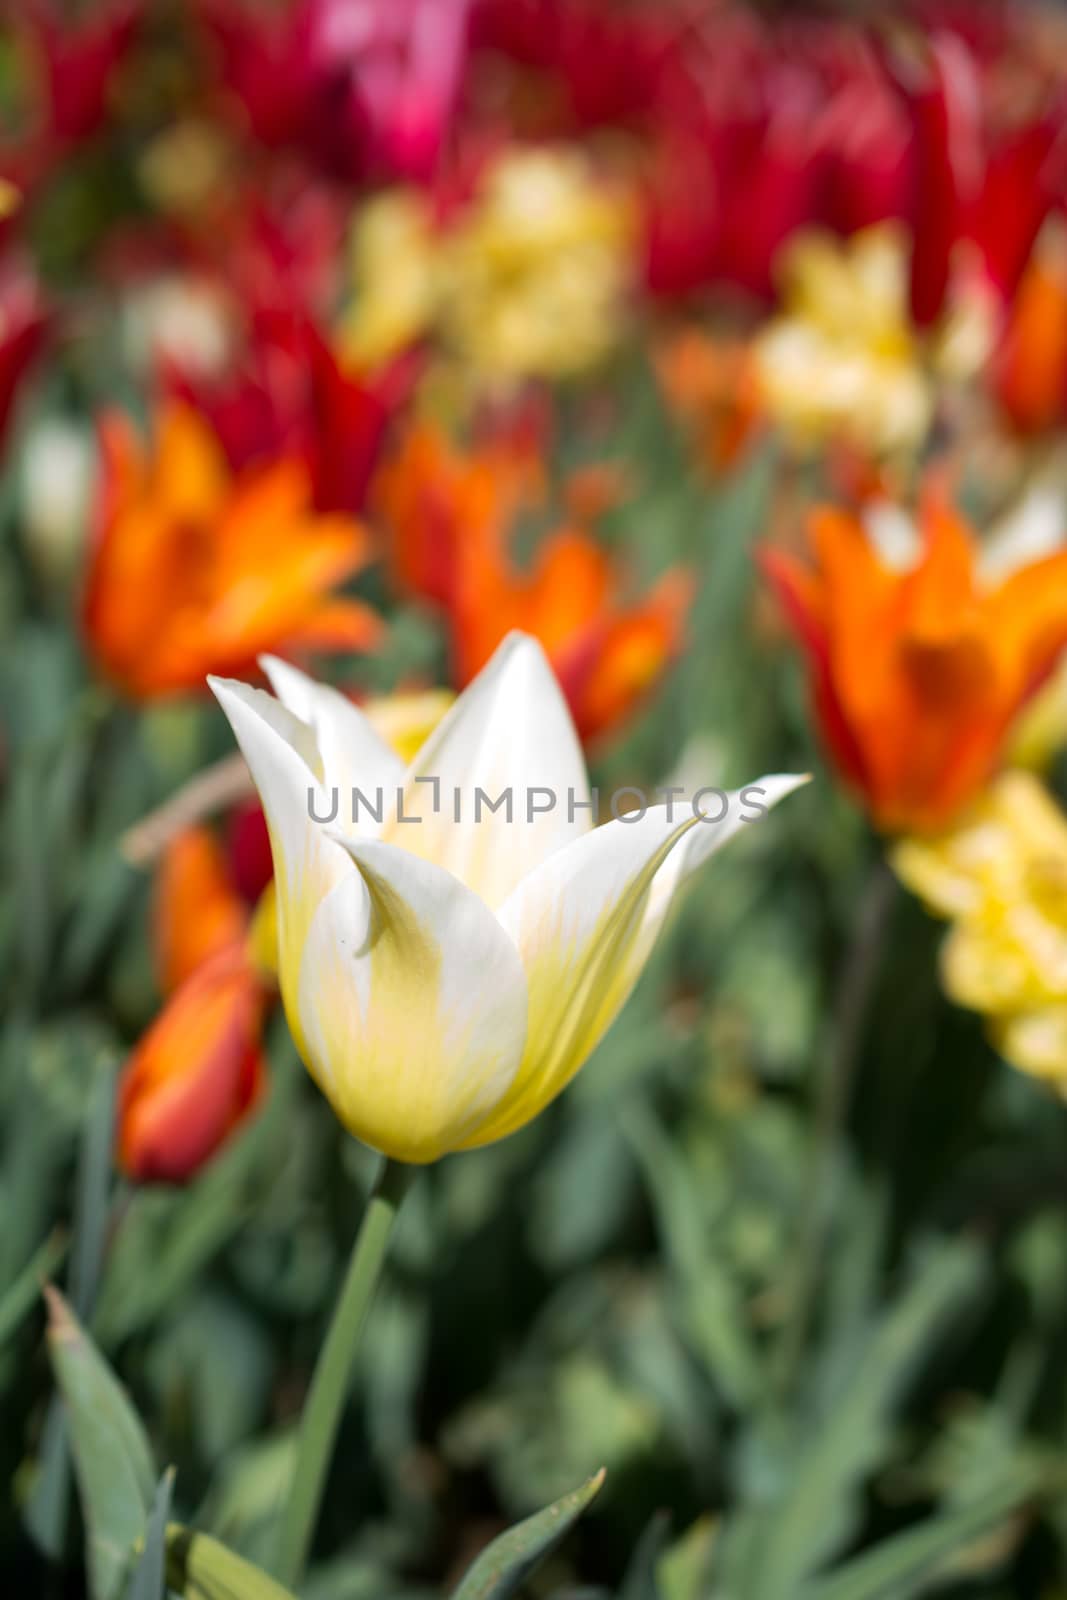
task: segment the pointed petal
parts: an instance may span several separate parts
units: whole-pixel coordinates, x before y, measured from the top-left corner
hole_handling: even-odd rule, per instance
[[[694,817],[691,807],[654,806],[639,820],[614,820],[566,848],[530,874],[500,909],[499,918],[520,949],[529,988],[529,1031],[522,1068],[508,1096],[489,1122],[468,1141],[468,1148],[494,1141],[526,1123],[567,1085],[617,1015],[643,969],[678,887],[714,852],[806,779],[781,775],[729,794],[721,822]]]
[[[260,1046],[260,1029],[264,1000],[262,987],[238,945],[219,952],[184,981],[136,1046],[122,1073],[118,1107],[118,1148],[121,1167],[136,1181],[182,1182],[193,1176],[236,1127],[250,1114],[266,1083],[266,1069]]]
[[[170,842],[161,860],[153,894],[153,929],[156,959],[162,988],[169,993],[220,950],[233,946],[243,938],[248,918],[247,909],[234,883],[223,847],[211,829],[201,826],[186,828]]]
[[[581,749],[566,702],[538,641],[515,632],[508,637],[424,745],[408,772],[402,816],[420,821],[397,821],[383,836],[415,854],[445,867],[492,906],[500,905],[522,878],[560,847],[588,832],[592,824],[587,774]],[[510,792],[511,821],[506,804],[493,813],[488,806]]]
[[[381,828],[373,819],[395,809],[395,796],[404,778],[404,765],[361,710],[334,688],[320,684],[290,664],[266,655],[259,662],[280,701],[313,731],[322,763],[324,786],[329,797],[335,788],[339,796],[337,826],[353,836],[374,836]],[[356,790],[367,802],[353,799]]]
[[[237,681],[209,678],[209,683],[228,718],[262,800],[270,837],[278,899],[278,945],[280,986],[299,1050],[304,1048],[295,1026],[295,992],[303,946],[313,916],[324,896],[353,869],[341,847],[326,834],[323,824],[333,809],[319,779],[318,756],[312,730],[272,696]]]
[[[300,976],[297,1005],[307,1064],[345,1126],[366,1144],[394,1158],[413,1163],[429,1162],[462,1144],[493,1110],[514,1079],[522,1055],[526,1030],[526,982],[519,955],[507,934],[483,902],[447,871],[386,843],[344,840],[355,867],[322,904],[310,928]]]

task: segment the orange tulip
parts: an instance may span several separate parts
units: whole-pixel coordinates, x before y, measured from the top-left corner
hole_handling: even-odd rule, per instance
[[[997,364],[996,383],[999,399],[1012,422],[1023,433],[1034,433],[1063,423],[1067,415],[1067,241],[1059,234],[1052,234],[1031,260],[1016,295]]]
[[[118,1109],[118,1150],[121,1167],[135,1180],[180,1182],[190,1178],[254,1109],[267,1084],[267,1070],[260,1043],[263,1018],[274,986],[254,960],[251,909],[239,891],[224,849],[208,827],[194,827],[175,837],[163,857],[156,882],[153,927],[155,957],[167,1003],[133,1051],[121,1078]]]
[[[812,565],[779,550],[764,550],[761,563],[780,596],[790,623],[808,658],[816,714],[833,761],[863,799],[877,825],[888,832],[925,832],[943,827],[980,790],[995,769],[1014,717],[1050,672],[1067,641],[1067,550],[1020,568],[997,584],[982,581],[975,538],[941,493],[928,493],[921,512],[921,554],[908,570],[896,570],[882,560],[856,517],[825,508],[811,517]]]
[[[187,978],[139,1042],[122,1075],[118,1105],[118,1151],[121,1167],[136,1181],[182,1182],[191,1177],[253,1110],[266,1084],[266,1066],[259,1046],[264,999],[262,982],[240,943],[220,950]]]
[[[588,739],[616,726],[662,675],[678,651],[691,590],[689,578],[678,570],[667,573],[643,600],[631,605],[623,601],[621,573],[591,530],[598,517],[622,496],[620,480],[610,468],[589,469],[571,481],[566,520],[541,542],[530,567],[519,567],[510,550],[516,517],[540,504],[542,483],[526,451],[489,448],[463,455],[430,427],[412,428],[397,454],[379,473],[377,507],[390,535],[394,573],[402,588],[440,605],[447,619],[455,684],[462,688],[486,663],[505,636],[515,628],[539,639],[569,700],[580,733]]]
[[[155,888],[154,933],[157,965],[163,990],[169,994],[216,953],[242,942],[247,931],[248,908],[234,887],[223,847],[209,828],[191,827],[174,839],[161,860]]]
[[[690,436],[699,460],[715,474],[736,465],[761,429],[763,414],[756,367],[750,342],[742,337],[710,334],[694,326],[675,331],[656,349],[656,371],[668,404]]]
[[[379,637],[381,622],[363,603],[332,595],[336,586],[366,563],[369,542],[362,526],[345,516],[316,514],[306,467],[295,460],[282,460],[263,469],[232,474],[213,432],[195,411],[177,403],[163,409],[153,450],[146,452],[127,419],[113,414],[102,421],[103,483],[85,596],[84,621],[88,643],[104,672],[134,698],[147,698],[201,686],[208,671],[239,674],[251,670],[258,654],[365,649]]]

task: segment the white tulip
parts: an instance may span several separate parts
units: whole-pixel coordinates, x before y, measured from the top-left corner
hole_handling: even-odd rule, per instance
[[[359,1140],[401,1162],[420,1163],[497,1140],[527,1123],[567,1085],[616,1016],[641,972],[677,889],[727,839],[805,780],[794,776],[770,776],[729,797],[721,822],[710,822],[679,800],[595,827],[582,751],[561,692],[538,642],[514,633],[454,705],[407,768],[348,699],[279,661],[262,663],[278,698],[235,681],[211,680],[260,791],[270,831],[278,896],[280,986],[288,1020],[302,1058],[341,1121]],[[512,812],[488,807],[510,791]]]

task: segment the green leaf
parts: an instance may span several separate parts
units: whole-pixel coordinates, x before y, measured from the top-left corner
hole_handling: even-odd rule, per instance
[[[28,1313],[38,1301],[43,1284],[61,1265],[69,1243],[61,1234],[53,1233],[42,1245],[0,1298],[0,1347],[15,1333]]]
[[[168,1585],[185,1600],[295,1600],[290,1592],[265,1573],[210,1536],[177,1524],[171,1524],[166,1531],[167,1558],[166,1569]]]
[[[68,1289],[77,1316],[88,1320],[93,1311],[105,1246],[112,1172],[112,1152],[115,1108],[115,1076],[110,1070],[95,1086],[86,1109],[79,1149]],[[35,1486],[26,1508],[26,1523],[39,1546],[54,1562],[59,1560],[65,1544],[70,1497],[70,1461],[64,1412],[58,1396],[52,1397],[46,1418]]]
[[[661,1591],[657,1578],[657,1565],[663,1553],[670,1524],[670,1517],[668,1513],[661,1511],[654,1515],[642,1533],[627,1569],[618,1596],[618,1600],[661,1600]]]
[[[641,1106],[628,1102],[620,1113],[623,1127],[640,1165],[656,1215],[679,1305],[679,1316],[689,1341],[724,1394],[738,1407],[755,1403],[762,1390],[760,1365],[749,1327],[740,1287],[718,1257],[714,1238],[709,1237],[692,1178],[677,1150],[653,1117]]]
[[[1001,1521],[1012,1514],[1037,1488],[1037,1476],[1031,1471],[1013,1478],[980,1497],[924,1521],[920,1526],[896,1535],[848,1563],[835,1576],[805,1591],[805,1600],[911,1600],[943,1575],[944,1564],[972,1541],[993,1529]]]
[[[665,1600],[705,1600],[711,1591],[710,1575],[716,1530],[716,1520],[708,1514],[695,1522],[672,1546],[663,1556],[657,1566],[657,1576]]]
[[[91,1592],[95,1600],[116,1600],[128,1571],[134,1549],[144,1535],[146,1522],[155,1498],[156,1474],[147,1438],[127,1395],[57,1290],[46,1289],[49,1314],[48,1342],[53,1365],[66,1410],[75,1469],[84,1513]]]
[[[558,1544],[595,1497],[603,1483],[605,1474],[602,1469],[581,1486],[498,1537],[479,1555],[454,1592],[452,1600],[509,1600],[542,1559]]]
[[[86,1121],[79,1157],[73,1238],[69,1284],[70,1300],[77,1316],[89,1320],[94,1306],[103,1258],[108,1221],[115,1119],[115,1074],[109,1071],[97,1085]]]
[[[892,1409],[933,1345],[940,1331],[954,1322],[982,1285],[986,1262],[980,1249],[967,1240],[931,1249],[907,1289],[860,1342],[846,1378],[824,1397],[821,1413],[799,1421],[810,1441],[796,1458],[784,1496],[774,1501],[753,1523],[751,1555],[744,1561],[748,1572],[747,1591],[763,1600],[793,1600],[805,1580],[837,1549],[850,1530],[854,1503],[862,1481],[880,1458]]]
[[[160,1481],[146,1531],[145,1543],[132,1577],[127,1594],[127,1600],[165,1600],[166,1536],[174,1479],[174,1468],[168,1468]]]

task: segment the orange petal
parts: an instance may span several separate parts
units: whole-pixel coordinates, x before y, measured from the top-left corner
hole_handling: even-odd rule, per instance
[[[325,601],[315,607],[306,620],[277,649],[282,656],[310,652],[367,652],[380,645],[387,633],[387,625],[381,616],[365,603],[352,599]]]
[[[866,759],[848,719],[835,682],[826,617],[827,599],[820,576],[785,551],[764,547],[758,554],[759,564],[775,591],[788,621],[807,658],[812,697],[816,716],[832,757],[843,776],[861,788],[866,788],[868,776]]]
[[[949,500],[947,486],[941,481],[929,485],[923,497],[920,519],[920,528],[924,545],[922,557],[904,581],[909,613],[908,631],[929,640],[951,637],[967,626],[967,614],[976,599],[976,549],[974,537]]]
[[[193,827],[178,835],[170,844],[162,857],[155,885],[154,930],[157,961],[162,986],[167,993],[178,987],[190,974],[220,950],[231,946],[244,935],[248,919],[247,909],[232,880],[222,846],[208,827]]]
[[[137,1045],[121,1076],[118,1106],[118,1153],[122,1168],[136,1181],[182,1182],[190,1178],[250,1114],[266,1085],[266,1069],[260,1047],[263,994],[242,947],[221,952],[184,982]]]
[[[172,517],[180,521],[198,522],[211,519],[224,503],[230,480],[230,474],[221,445],[210,426],[191,406],[172,402],[164,408],[158,427],[154,460],[154,493]]]

